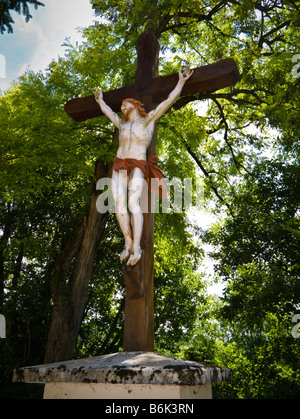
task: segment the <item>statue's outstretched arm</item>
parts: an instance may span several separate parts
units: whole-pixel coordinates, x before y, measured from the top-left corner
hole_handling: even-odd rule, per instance
[[[119,116],[114,112],[112,110],[106,103],[103,99],[103,95],[102,91],[97,91],[95,94],[95,99],[96,101],[99,105],[102,111],[111,121],[119,130],[120,126],[120,122],[121,120]]]
[[[179,97],[182,91],[184,85],[187,80],[192,76],[193,72],[193,70],[192,72],[188,66],[187,68],[184,72],[180,70],[179,75],[179,79],[177,85],[169,95],[167,99],[159,104],[154,110],[150,112],[148,117],[150,121],[155,121],[165,114],[165,113],[175,102]]]

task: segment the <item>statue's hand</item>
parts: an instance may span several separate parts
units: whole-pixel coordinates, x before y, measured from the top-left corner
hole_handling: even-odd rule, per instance
[[[103,99],[103,92],[99,90],[95,92],[94,97],[95,95],[95,100],[98,102]]]
[[[185,83],[192,75],[193,74],[193,70],[191,70],[189,64],[182,72],[182,68],[179,72],[179,79],[183,82]]]

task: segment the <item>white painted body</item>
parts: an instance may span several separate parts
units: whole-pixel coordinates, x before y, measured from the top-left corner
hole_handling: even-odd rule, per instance
[[[146,160],[146,153],[152,139],[156,122],[172,105],[178,98],[186,81],[190,78],[193,72],[188,68],[183,72],[179,71],[179,79],[177,84],[166,100],[161,103],[152,111],[147,116],[142,117],[135,106],[131,103],[125,100],[120,108],[127,121],[122,119],[104,102],[102,92],[96,92],[95,98],[102,111],[119,130],[119,147],[116,155],[121,159],[133,158],[139,160]],[[135,265],[141,257],[141,251],[140,244],[143,228],[143,216],[140,203],[144,182],[144,177],[142,172],[139,168],[135,168],[129,177],[125,171],[115,172],[114,170],[112,175],[113,185],[113,192],[116,208],[116,215],[125,239],[125,247],[120,257],[122,261],[128,258],[127,265]],[[128,185],[130,181],[130,188],[128,191]]]

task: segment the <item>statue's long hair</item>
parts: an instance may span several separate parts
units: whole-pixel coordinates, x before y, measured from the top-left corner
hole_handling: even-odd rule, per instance
[[[143,104],[137,100],[132,98],[126,98],[128,99],[124,99],[123,102],[128,102],[135,106],[136,109],[138,113],[141,117],[146,117],[148,114],[146,112]],[[125,115],[123,115],[122,119],[126,122],[128,121],[128,117]]]

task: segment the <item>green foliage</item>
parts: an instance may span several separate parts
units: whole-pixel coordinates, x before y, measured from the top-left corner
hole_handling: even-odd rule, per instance
[[[224,291],[219,316],[231,326],[231,334],[230,343],[226,351],[234,344],[235,350],[234,358],[225,360],[235,369],[234,381],[229,388],[240,398],[299,398],[299,343],[291,334],[292,318],[299,308],[300,293],[299,280],[299,244],[299,185],[300,177],[299,167],[283,162],[266,160],[256,166],[251,175],[245,177],[245,182],[240,187],[239,193],[232,201],[235,217],[226,220],[223,224],[207,235],[207,240],[212,241],[218,246],[219,251],[214,254],[219,263],[216,268],[220,276],[228,283]],[[236,353],[241,354],[236,362]]]
[[[221,228],[211,235],[216,244],[221,245],[220,250],[216,256],[220,261],[218,268],[219,274],[225,279],[230,281],[225,299],[229,304],[223,308],[227,318],[241,316],[246,322],[247,326],[257,325],[264,320],[264,313],[291,313],[296,309],[300,296],[299,280],[300,268],[298,257],[300,249],[299,234],[300,171],[298,167],[284,163],[266,161],[256,166],[251,175],[245,178],[245,185],[241,185],[239,194],[235,196],[232,202],[235,208],[235,215],[233,219],[227,220]]]
[[[220,361],[229,367],[233,369],[233,381],[225,385],[214,385],[215,398],[222,398],[261,399],[298,399],[300,394],[299,377],[299,342],[293,338],[290,332],[291,318],[289,315],[280,316],[270,313],[264,316],[264,322],[255,329],[247,330],[242,323],[236,323],[232,334],[226,345],[222,345],[222,350],[218,351]]]

